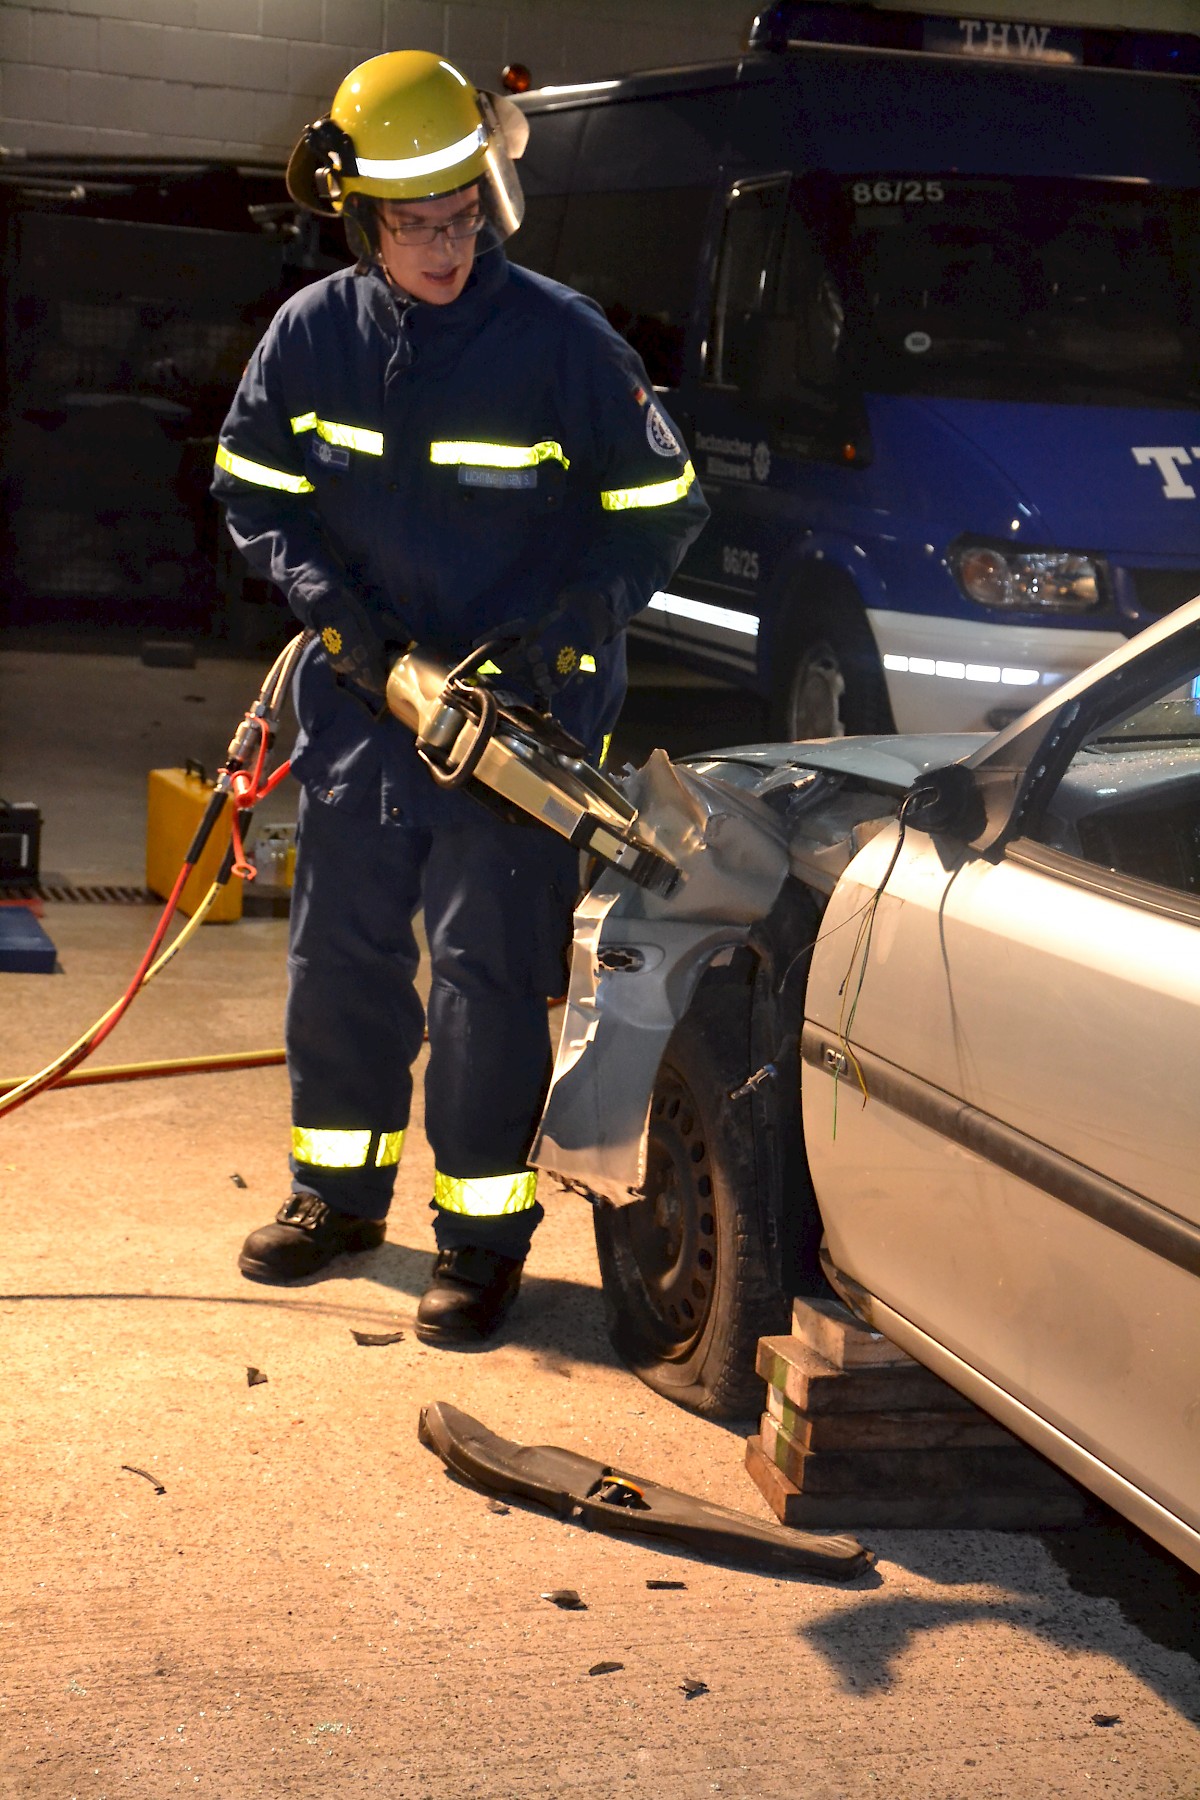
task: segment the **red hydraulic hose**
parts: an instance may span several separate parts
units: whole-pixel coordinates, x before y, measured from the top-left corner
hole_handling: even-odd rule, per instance
[[[234,807],[232,836],[214,885],[224,884],[236,867],[239,875],[251,874],[244,862],[237,814],[246,813],[283,778],[291,764],[286,763],[263,785],[262,776],[265,760],[296,663],[310,634],[302,633],[291,640],[272,665],[254,706],[248,711],[233,738],[217,784],[204,811],[150,943],[124,994],[78,1042],[32,1077],[0,1091],[0,1119],[67,1078],[115,1028],[144,983],[158,953],[183,890],[199,859],[228,798]],[[245,767],[251,756],[251,734],[257,734],[251,771]]]

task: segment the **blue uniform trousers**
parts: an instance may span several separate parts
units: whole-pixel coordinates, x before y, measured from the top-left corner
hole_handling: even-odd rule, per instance
[[[377,814],[321,803],[302,788],[290,933],[286,1045],[292,1087],[294,1183],[343,1213],[380,1220],[388,1212],[425,1019],[414,980],[420,958],[412,918],[423,907],[432,978],[428,1012],[429,1057],[425,1085],[425,1129],[440,1176],[483,1178],[523,1171],[553,1066],[546,999],[565,992],[572,912],[578,885],[578,853],[543,829],[504,822],[482,806],[460,807],[450,820],[427,829],[380,823]],[[536,1204],[504,1216],[479,1218],[435,1208],[438,1247],[477,1243],[512,1256],[523,1256],[542,1211]],[[350,1157],[323,1147],[356,1145]]]

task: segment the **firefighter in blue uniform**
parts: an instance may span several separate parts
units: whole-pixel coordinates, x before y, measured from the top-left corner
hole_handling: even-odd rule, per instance
[[[295,772],[302,784],[290,941],[286,1042],[292,1089],[292,1191],[274,1220],[246,1239],[239,1267],[251,1280],[292,1281],[382,1241],[425,1021],[413,981],[418,957],[412,917],[423,908],[431,965],[425,1129],[436,1159],[434,1272],[418,1309],[417,1336],[437,1344],[489,1337],[510,1308],[540,1210],[527,1156],[552,1067],[546,998],[562,991],[577,877],[577,853],[547,832],[497,816],[465,795],[436,788],[382,698],[390,658],[414,640],[454,662],[496,632],[498,681],[553,713],[598,758],[625,694],[624,626],[667,581],[707,515],[690,463],[636,356],[588,299],[508,263],[500,242],[519,225],[523,203],[514,169],[528,126],[511,100],[477,91],[444,59],[420,51],[376,56],[347,75],[326,118],[306,130],[289,163],[288,188],[306,207],[342,215],[357,264],[312,284],[283,305],[249,364],[220,435],[214,484],[234,540],[253,568],[283,590],[300,620],[317,634],[298,671]]]

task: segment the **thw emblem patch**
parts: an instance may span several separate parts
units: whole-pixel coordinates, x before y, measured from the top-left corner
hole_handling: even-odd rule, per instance
[[[683,456],[682,448],[674,436],[664,416],[654,405],[650,403],[646,410],[646,434],[651,449],[659,456],[677,458]]]

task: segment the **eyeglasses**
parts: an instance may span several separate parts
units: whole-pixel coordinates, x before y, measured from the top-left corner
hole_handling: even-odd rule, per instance
[[[431,224],[413,219],[404,219],[393,222],[380,210],[377,215],[381,226],[397,241],[405,245],[432,246],[443,233],[450,242],[457,242],[477,236],[486,224],[486,217],[481,211],[463,212],[443,224]]]

